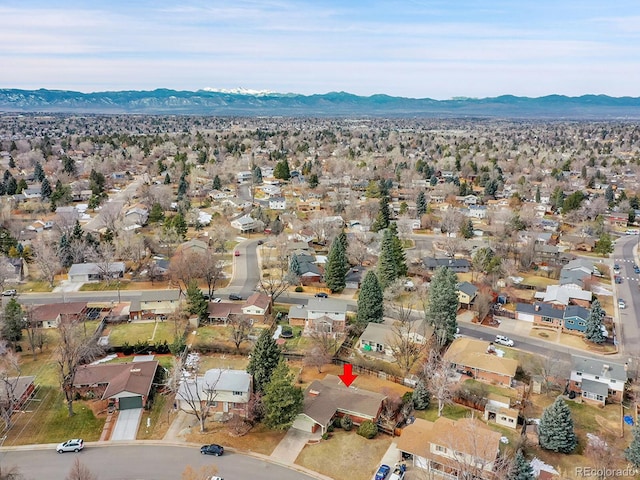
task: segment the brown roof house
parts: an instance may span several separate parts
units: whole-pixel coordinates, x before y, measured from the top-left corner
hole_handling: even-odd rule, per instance
[[[499,449],[501,434],[490,429],[478,419],[470,418],[463,418],[456,421],[441,416],[434,422],[427,421],[419,418],[402,430],[402,434],[397,440],[397,448],[405,455],[409,456],[414,466],[423,469],[439,478],[457,479],[468,478],[491,480],[498,480],[499,476],[494,471],[499,454]]]
[[[293,428],[304,431],[314,433],[320,428],[323,434],[334,418],[349,415],[352,419],[357,426],[366,420],[377,421],[382,411],[386,396],[381,394],[352,387],[346,387],[338,377],[333,375],[327,375],[323,380],[316,380],[305,390],[303,412],[298,415],[293,424]]]
[[[515,359],[505,358],[498,355],[498,352],[492,343],[465,337],[455,339],[443,357],[443,360],[450,362],[455,369],[467,373],[477,380],[487,383],[510,387],[515,376],[518,363]]]
[[[56,303],[37,306],[32,309],[31,314],[32,321],[35,322],[37,327],[44,328],[56,328],[60,322],[64,320],[77,321],[86,319],[87,309],[87,302],[71,302],[69,303]]]
[[[74,381],[74,387],[79,394],[85,397],[99,398],[105,400],[114,400],[117,408],[121,410],[146,407],[158,364],[157,360],[151,360],[144,361],[134,361],[129,363],[113,364],[83,365],[77,370]]]
[[[258,292],[256,292],[248,297],[241,309],[242,313],[256,321],[264,323],[267,315],[270,313],[270,299],[268,295]]]

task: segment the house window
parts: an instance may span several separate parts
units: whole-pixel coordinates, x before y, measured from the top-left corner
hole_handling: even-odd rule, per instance
[[[435,448],[437,452],[442,452],[442,453],[446,452],[446,448],[442,446],[438,445],[436,445]]]
[[[542,319],[543,322],[548,323],[553,323],[553,319],[552,318],[543,316]]]
[[[207,404],[208,406],[216,408],[218,406],[218,402],[216,401],[209,401]]]
[[[585,322],[583,321],[579,321],[578,324],[580,326],[585,326]]]
[[[233,391],[233,395],[235,396],[239,396],[243,395],[243,392],[239,391]]]
[[[611,379],[610,382],[611,383],[616,383],[616,380],[615,379]]]
[[[598,380],[601,378],[599,376],[595,376],[595,379]]]
[[[572,320],[567,320],[569,319],[565,320],[565,323],[568,325],[573,325],[574,323],[574,321]]]
[[[582,372],[576,372],[577,377],[578,376],[582,376]]]

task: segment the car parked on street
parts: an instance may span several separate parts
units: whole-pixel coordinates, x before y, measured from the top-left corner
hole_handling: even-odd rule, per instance
[[[619,265],[620,264],[614,264],[614,265],[613,269],[615,274],[616,274],[620,273],[621,269]]]
[[[494,343],[506,346],[513,347],[514,345],[514,341],[508,337],[501,335],[496,335],[494,342]]]
[[[219,303],[223,300],[221,298],[217,297],[216,297],[211,300],[212,303]]]
[[[234,252],[234,256],[240,256],[240,252],[239,250],[235,250]]]
[[[200,453],[204,455],[211,455],[220,456],[224,453],[224,449],[221,445],[215,444],[206,444],[208,445],[203,445],[200,450]]]
[[[57,445],[56,450],[59,454],[66,452],[78,452],[83,450],[84,446],[83,439],[71,439],[65,442],[64,442]]]
[[[9,290],[5,290],[2,292],[2,296],[13,296],[17,295],[17,290],[13,289],[7,289]]]
[[[623,299],[619,299],[618,302],[618,307],[621,309],[625,309],[626,307],[626,303]]]
[[[242,296],[238,294],[232,294],[234,293],[230,294],[229,294],[228,298],[231,300],[243,300]]]
[[[323,292],[318,292],[320,293],[316,293],[315,296],[317,298],[328,298],[328,294]]]
[[[614,278],[616,284],[622,284],[623,281],[621,276],[617,275]]]

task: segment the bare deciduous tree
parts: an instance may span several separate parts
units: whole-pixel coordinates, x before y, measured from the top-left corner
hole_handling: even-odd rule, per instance
[[[210,408],[218,394],[216,387],[224,371],[223,369],[215,370],[210,370],[204,375],[199,375],[198,369],[190,375],[183,369],[181,361],[177,360],[174,365],[174,372],[171,376],[175,379],[177,376],[180,380],[176,398],[185,403],[187,408],[181,407],[182,411],[195,417],[199,423],[200,432],[206,431],[206,420],[210,415]]]
[[[229,320],[230,334],[231,341],[233,342],[238,352],[242,343],[248,340],[252,327],[252,323],[251,319],[244,315],[232,315]]]
[[[201,275],[207,284],[209,296],[213,297],[217,284],[224,279],[224,265],[219,255],[208,251],[203,254],[199,254],[200,260],[199,262]]]
[[[88,256],[96,265],[99,271],[101,277],[109,282],[113,280],[114,273],[113,268],[115,261],[115,249],[113,245],[109,243],[104,242],[99,244],[97,248]]]
[[[62,267],[62,266],[58,249],[50,243],[43,240],[33,242],[33,259],[41,274],[48,282],[52,288],[55,280],[55,276]]]
[[[218,468],[214,465],[209,465],[203,466],[198,469],[196,469],[188,465],[183,472],[181,478],[183,480],[208,480],[215,477],[218,472]]]
[[[94,332],[87,335],[80,322],[63,316],[58,325],[59,342],[57,349],[57,363],[60,376],[60,382],[67,404],[69,416],[73,416],[73,402],[75,398],[75,391],[74,384],[76,372],[81,365],[97,357],[102,351],[97,342],[99,336]]]
[[[451,403],[456,391],[456,383],[452,381],[451,377],[453,373],[453,369],[450,363],[443,360],[436,349],[432,349],[427,360],[423,366],[422,373],[422,378],[426,381],[429,390],[433,396],[438,402],[438,417],[442,416],[444,406]]]
[[[13,351],[7,348],[6,343],[0,347],[3,353],[0,356],[0,416],[7,431],[12,425],[12,419],[14,411],[20,400],[17,396],[17,389],[20,384],[21,373],[20,366],[20,356]]]
[[[66,480],[97,480],[98,477],[84,464],[76,457],[72,466],[67,476],[66,475]]]
[[[24,480],[25,477],[21,474],[17,466],[6,467],[0,466],[0,480]]]
[[[260,278],[259,288],[270,297],[270,311],[273,311],[273,305],[279,296],[287,290],[290,286],[298,283],[298,277],[289,272],[289,262],[286,248],[287,244],[287,240],[286,235],[280,235],[274,242],[274,248],[263,249],[262,262],[262,270]]]

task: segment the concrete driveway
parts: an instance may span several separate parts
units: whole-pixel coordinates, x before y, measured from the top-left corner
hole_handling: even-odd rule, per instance
[[[110,440],[114,441],[121,440],[135,440],[142,415],[143,409],[139,408],[140,409],[131,409],[121,410],[118,412],[118,416]]]
[[[318,440],[322,437],[319,431],[314,434],[305,432],[292,428],[291,427],[285,436],[274,450],[270,456],[273,459],[284,464],[293,464],[300,453],[309,440]]]

